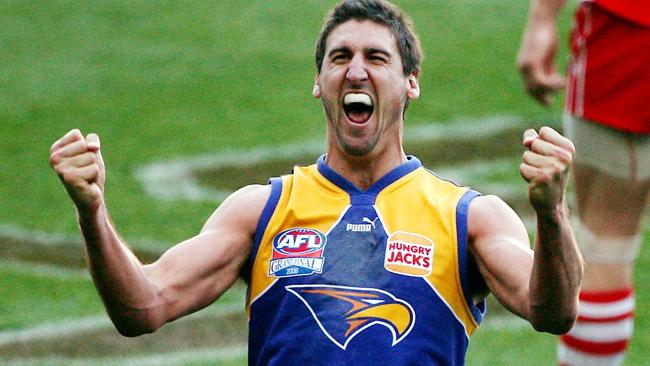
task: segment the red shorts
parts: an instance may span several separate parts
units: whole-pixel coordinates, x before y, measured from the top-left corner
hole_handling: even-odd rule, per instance
[[[612,14],[593,3],[582,3],[576,12],[575,26],[571,35],[571,45],[572,59],[569,65],[566,108],[569,112],[579,117],[621,130],[635,133],[650,134],[650,28],[627,21]]]
[[[650,1],[646,0],[582,0],[585,1],[592,1],[596,3],[604,9],[623,18],[642,25],[650,26]]]

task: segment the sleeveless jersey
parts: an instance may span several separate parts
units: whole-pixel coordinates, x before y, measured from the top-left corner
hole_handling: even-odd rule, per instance
[[[259,222],[249,266],[251,276],[246,307],[249,320],[249,365],[330,365],[339,364],[362,365],[463,365],[470,336],[478,326],[485,311],[485,301],[475,306],[470,296],[467,245],[467,215],[469,203],[478,193],[439,178],[422,167],[419,160],[413,157],[390,172],[364,192],[328,167],[322,155],[317,163],[308,167],[295,167],[293,174],[271,179],[272,193]]]

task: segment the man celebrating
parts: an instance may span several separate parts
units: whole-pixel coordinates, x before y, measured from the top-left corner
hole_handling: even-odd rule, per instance
[[[86,245],[89,266],[97,288],[116,327],[123,335],[132,336],[154,331],[164,324],[215,302],[241,275],[249,285],[246,307],[249,318],[249,363],[254,365],[317,364],[384,364],[389,358],[393,364],[463,365],[470,336],[478,326],[485,311],[484,297],[491,291],[503,305],[541,331],[564,333],[575,321],[583,263],[571,233],[565,199],[566,178],[574,150],[571,142],[549,128],[525,131],[523,143],[526,148],[520,170],[529,187],[529,198],[537,214],[536,252],[532,252],[526,230],[517,215],[497,197],[484,195],[441,179],[422,167],[417,157],[407,156],[401,146],[405,112],[409,102],[419,97],[418,73],[422,56],[418,40],[406,16],[396,7],[382,0],[344,1],[333,9],[320,35],[316,51],[317,72],[312,95],[322,100],[327,124],[327,152],[312,166],[295,168],[292,174],[272,179],[267,186],[248,186],[232,194],[210,217],[199,234],[171,248],[156,262],[145,266],[129,251],[112,226],[104,201],[104,171],[98,135],[73,130],[52,145],[50,161],[76,205]]]

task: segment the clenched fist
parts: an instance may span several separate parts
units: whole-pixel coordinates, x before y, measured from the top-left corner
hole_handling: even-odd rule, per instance
[[[103,200],[105,173],[104,165],[100,152],[100,141],[98,136],[92,133],[85,136],[77,129],[73,129],[51,146],[49,162],[63,183],[68,193],[80,212],[94,213],[100,206]]]
[[[551,210],[563,203],[568,179],[568,172],[573,160],[575,149],[573,143],[550,127],[542,127],[538,133],[533,129],[525,130],[523,138],[523,144],[527,149],[523,155],[523,161],[520,166],[520,172],[522,176],[529,184],[529,200],[533,207],[539,212]]]

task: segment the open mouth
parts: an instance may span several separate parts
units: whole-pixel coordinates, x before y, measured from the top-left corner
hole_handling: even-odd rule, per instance
[[[374,107],[373,102],[369,95],[361,93],[350,93],[345,95],[343,102],[343,109],[348,119],[353,123],[362,124],[368,121],[373,113]]]

